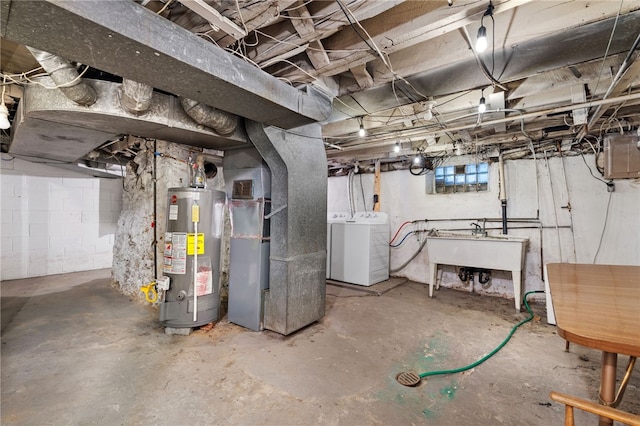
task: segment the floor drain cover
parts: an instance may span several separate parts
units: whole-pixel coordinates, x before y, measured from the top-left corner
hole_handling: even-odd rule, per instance
[[[405,386],[412,386],[410,387],[416,386],[420,383],[421,379],[416,373],[412,372],[403,372],[399,374],[398,374],[396,378],[397,381],[401,384]]]

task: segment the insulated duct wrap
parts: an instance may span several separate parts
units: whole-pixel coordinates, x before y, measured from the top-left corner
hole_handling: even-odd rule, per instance
[[[84,81],[80,77],[77,71],[69,61],[59,56],[30,47],[28,49],[63,93],[72,101],[80,105],[89,106],[95,103],[97,99],[96,91]]]
[[[153,91],[153,87],[150,86],[143,83],[139,83],[128,79],[123,79],[122,86],[122,90],[120,99],[120,103],[123,108],[130,113],[137,115],[142,114],[148,111],[151,105]]]
[[[191,99],[180,97],[181,104],[186,113],[197,123],[215,130],[219,134],[224,135],[232,133],[237,128],[238,117],[232,114],[225,112]]]

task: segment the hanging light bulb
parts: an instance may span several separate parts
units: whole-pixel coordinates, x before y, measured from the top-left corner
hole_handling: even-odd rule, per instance
[[[362,122],[361,121],[358,133],[360,137],[364,137],[366,135],[366,131],[365,130]]]
[[[479,102],[478,108],[478,112],[481,114],[485,112],[486,110],[486,101],[482,90],[482,95]]]
[[[421,157],[420,155],[416,155],[413,160],[414,165],[420,165],[422,162]]]
[[[487,16],[491,17],[493,22],[493,13],[494,7],[491,0],[490,0],[488,6],[481,19],[481,25],[477,32],[476,51],[478,53],[484,52],[487,47],[487,33],[486,28],[483,23],[484,17]]]
[[[425,107],[424,118],[427,122],[433,118],[433,109],[436,104],[436,101],[432,100],[425,102]]]
[[[5,107],[4,97],[6,89],[6,74],[3,78],[3,83],[0,102],[0,129],[4,130],[9,129],[11,124],[8,119],[8,110],[6,106]]]
[[[482,26],[478,29],[476,45],[476,50],[479,54],[485,51],[487,47],[486,27],[484,25],[480,25]]]
[[[8,119],[8,110],[4,103],[4,100],[0,105],[0,129],[5,130],[10,128],[10,123]]]
[[[394,152],[398,153],[400,150],[400,146],[397,142],[394,147]]]

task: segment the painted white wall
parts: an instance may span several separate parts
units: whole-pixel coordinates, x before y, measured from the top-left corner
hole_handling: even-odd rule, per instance
[[[122,183],[121,179],[102,179],[42,164],[37,164],[15,159],[8,161],[9,157],[4,154],[0,167],[0,214],[1,218],[0,237],[1,242],[0,257],[0,280],[15,279],[111,267],[114,236],[117,218],[121,207]]]
[[[542,264],[552,262],[567,262],[640,265],[640,187],[631,180],[615,180],[615,192],[609,193],[605,184],[592,178],[580,155],[562,158],[505,161],[509,218],[523,220],[519,223],[509,223],[509,234],[528,237],[524,282],[524,291],[544,289]],[[472,230],[470,223],[485,218],[500,219],[501,205],[499,198],[498,163],[490,165],[490,179],[488,192],[452,194],[427,194],[425,176],[413,176],[406,170],[381,173],[381,210],[390,214],[390,238],[403,222],[421,219],[429,219],[418,226],[424,229]],[[328,178],[328,212],[349,211],[348,192],[348,177]],[[467,290],[509,297],[514,297],[510,272],[493,271],[491,282],[484,286],[476,282],[473,289],[466,286]],[[358,211],[364,211],[363,188],[367,210],[371,210],[373,201],[373,173],[354,177],[352,191]],[[428,254],[426,248],[415,260],[397,274],[422,283],[429,282]],[[412,235],[399,248],[391,249],[391,268],[399,266],[415,252],[419,245],[418,239]],[[455,275],[456,267],[446,266],[443,274],[442,287],[466,287]],[[486,222],[489,234],[501,234],[501,222]],[[457,157],[449,164],[461,164],[474,161],[473,157]],[[593,167],[594,155],[586,155],[585,160]],[[413,227],[407,226],[399,233],[401,237]],[[609,211],[603,234],[608,203]]]

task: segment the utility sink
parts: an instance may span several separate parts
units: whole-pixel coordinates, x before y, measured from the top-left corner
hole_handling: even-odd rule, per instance
[[[437,270],[439,264],[443,264],[487,269],[511,271],[513,284],[516,311],[520,312],[522,287],[522,272],[524,267],[525,249],[529,238],[506,235],[487,236],[472,234],[453,233],[438,231],[433,231],[427,237],[427,245],[430,267],[429,297],[433,297],[434,286],[439,287],[437,283]]]

